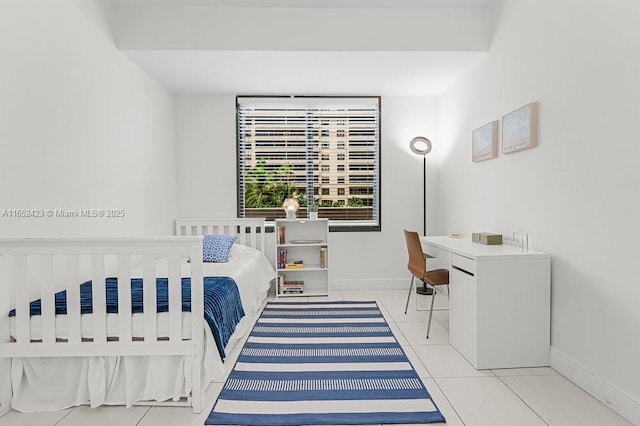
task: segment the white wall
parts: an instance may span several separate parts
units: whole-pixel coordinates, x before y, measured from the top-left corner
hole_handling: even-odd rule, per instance
[[[409,149],[409,142],[415,135],[425,135],[434,141],[434,155],[441,149],[437,141],[437,102],[435,98],[390,96],[382,98],[382,232],[351,232],[331,234],[331,285],[335,288],[387,288],[408,286],[406,246],[402,234],[402,228],[411,228],[422,232],[422,158],[414,155]],[[236,157],[235,96],[199,96],[181,95],[176,97],[178,192],[178,216],[203,216],[236,217]],[[435,171],[430,169],[429,179],[437,179]]]
[[[635,422],[640,424],[640,308],[640,287],[636,269],[638,251],[640,206],[637,187],[640,180],[640,144],[636,143],[640,129],[640,30],[637,23],[640,12],[640,3],[634,0],[604,1],[507,0],[498,10],[496,31],[488,56],[440,99],[440,130],[445,149],[440,161],[442,220],[439,231],[456,230],[468,234],[474,231],[490,231],[510,235],[514,231],[528,231],[536,248],[552,254],[552,330],[553,366]],[[539,147],[476,164],[470,160],[471,130],[490,121],[532,101],[539,101]]]
[[[111,32],[115,12],[109,0],[58,0],[54,2],[31,0],[3,0],[0,16],[0,160],[0,236],[23,235],[112,235],[165,234],[173,231],[176,185],[173,102],[171,93],[140,70],[116,49]],[[19,219],[1,216],[3,209],[125,209],[125,218],[39,218]]]
[[[236,157],[235,96],[228,95],[208,96],[196,96],[176,95],[175,107],[176,113],[177,179],[177,216],[182,217],[237,217],[236,192],[236,174],[235,161]]]
[[[64,235],[110,236],[172,233],[175,213],[176,183],[173,100],[169,92],[141,71],[114,47],[110,30],[114,14],[109,1],[63,0],[52,2],[29,0],[2,1],[0,23],[0,236],[43,236]],[[123,209],[125,218],[88,218],[66,217],[22,218],[10,217],[13,209],[73,210],[80,209]],[[0,313],[9,310],[5,274],[6,268],[0,267]],[[2,377],[8,364],[3,360]],[[6,387],[0,393],[6,395]]]

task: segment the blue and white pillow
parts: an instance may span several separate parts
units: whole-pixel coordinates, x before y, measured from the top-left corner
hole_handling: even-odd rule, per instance
[[[207,262],[224,263],[228,261],[229,252],[237,236],[221,235],[205,235],[203,243],[203,261]]]

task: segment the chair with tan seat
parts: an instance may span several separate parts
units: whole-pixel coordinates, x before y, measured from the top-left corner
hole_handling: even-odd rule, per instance
[[[426,337],[429,338],[429,333],[433,312],[437,286],[449,284],[449,271],[446,269],[438,269],[427,271],[425,257],[423,253],[419,237],[417,232],[404,230],[404,233],[408,251],[409,258],[408,265],[408,269],[411,273],[412,277],[405,309],[405,314],[407,313],[409,301],[413,290],[414,284],[416,278],[420,280],[426,285],[432,286],[434,290],[432,297]]]

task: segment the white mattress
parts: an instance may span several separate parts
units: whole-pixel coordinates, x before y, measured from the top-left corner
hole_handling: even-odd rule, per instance
[[[18,358],[11,361],[11,372],[13,392],[12,405],[14,409],[24,412],[58,410],[89,402],[93,407],[104,404],[130,405],[143,400],[177,400],[191,393],[191,356],[158,356],[154,357],[87,357],[65,358]],[[227,347],[231,347],[248,332],[264,303],[275,271],[262,252],[235,243],[230,251],[229,262],[224,264],[204,263],[204,276],[231,276],[237,284],[246,316],[238,326]],[[207,384],[225,372],[224,368],[211,334],[205,322],[205,334],[203,378]],[[83,316],[82,337],[91,337],[92,328],[91,313]],[[57,337],[65,335],[66,315],[56,315]],[[162,312],[158,317],[158,332],[161,336],[166,334],[167,314]],[[32,340],[41,334],[41,325],[37,316],[31,319]],[[133,335],[141,335],[140,314],[133,314]],[[190,313],[183,313],[183,331],[190,337]],[[118,326],[114,322],[115,314],[108,314],[108,333],[113,335]],[[158,261],[157,276],[162,276],[162,264]],[[140,270],[132,270],[132,276],[139,274]],[[13,321],[11,325],[13,335],[14,327]]]

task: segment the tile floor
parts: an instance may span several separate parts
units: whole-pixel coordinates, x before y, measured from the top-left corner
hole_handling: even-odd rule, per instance
[[[394,290],[378,291],[334,291],[326,298],[315,298],[311,300],[376,300],[389,324],[447,421],[447,425],[502,425],[509,426],[532,425],[571,425],[582,426],[595,425],[610,426],[631,424],[550,368],[490,370],[477,371],[448,342],[448,316],[446,295],[439,293],[436,299],[436,309],[429,341],[425,337],[428,312],[418,312],[413,297],[408,315],[404,314],[406,291]],[[55,412],[24,414],[13,411],[0,418],[0,425],[55,425],[59,426],[84,425],[139,425],[143,426],[180,425],[202,425],[224,382],[223,378],[210,385],[207,394],[207,409],[197,416],[188,407],[101,407],[94,409],[84,406]],[[227,362],[230,371],[238,353],[239,346],[231,352]],[[420,305],[428,306],[429,297],[419,296]]]

